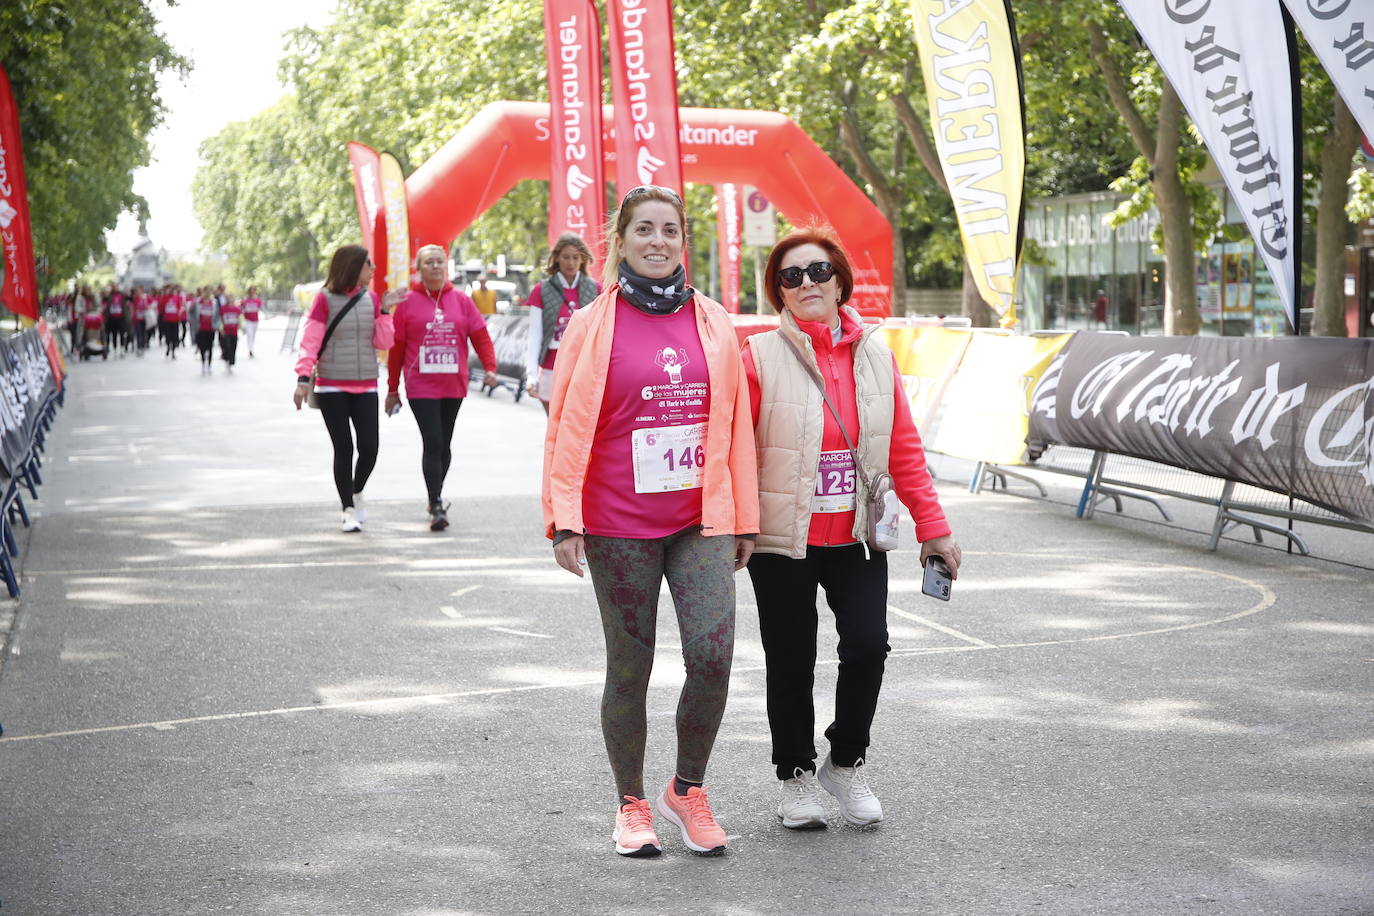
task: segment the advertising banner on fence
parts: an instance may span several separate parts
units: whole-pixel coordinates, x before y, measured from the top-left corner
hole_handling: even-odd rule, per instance
[[[717,240],[719,255],[720,283],[720,301],[727,312],[736,313],[740,311],[741,266],[740,209],[740,186],[729,182],[717,185],[716,203],[717,209]]]
[[[386,262],[385,239],[386,230],[385,221],[384,190],[382,184],[380,157],[376,151],[361,143],[349,142],[347,149],[354,180],[355,198],[359,214],[362,242],[375,265],[382,265]],[[384,280],[384,270],[376,269],[371,287],[380,293]]]
[[[1029,438],[1134,456],[1285,493],[1369,523],[1374,520],[1374,341],[1321,338],[1258,339],[1185,337],[1137,338],[1079,332],[1064,349],[1062,358],[1046,373],[1033,397]]]
[[[48,359],[53,377],[54,386],[60,386],[62,380],[65,375],[65,364],[62,357],[60,348],[52,333],[51,329],[45,320],[40,319],[34,328],[39,336]]]
[[[38,294],[29,206],[23,159],[23,150],[18,108],[6,71],[0,65],[0,244],[3,260],[3,288],[0,292],[0,300],[12,313],[38,319]]]
[[[411,282],[411,249],[403,172],[397,159],[390,152],[382,152],[379,158],[384,210],[386,249],[386,263],[374,261],[378,273],[385,273],[384,282],[387,289],[408,289]]]
[[[957,367],[972,335],[966,331],[951,330],[940,327],[883,327],[880,332],[886,344],[895,356],[915,422],[924,436],[929,428],[927,422],[937,410],[940,397]]]
[[[1364,0],[1284,0],[1289,13],[1301,30],[1344,101],[1351,111],[1366,138],[1374,137],[1374,5]]]
[[[21,333],[0,340],[0,459],[5,476],[11,476],[28,455],[33,440],[39,409],[47,395],[54,387],[52,375],[37,332],[31,328]]]
[[[603,259],[602,240],[606,218],[605,170],[602,143],[602,111],[601,26],[592,0],[544,0],[547,77],[550,101],[550,204],[547,237],[551,249],[564,232],[580,235],[596,259],[592,274],[598,276]]]
[[[972,338],[942,400],[943,412],[930,449],[939,453],[971,460],[1002,464],[1020,464],[1026,450],[1030,395],[1053,359],[1072,335],[1037,337],[1011,336],[977,333]]]
[[[910,0],[917,44],[925,80],[936,146],[959,222],[967,261],[982,298],[1004,317],[1004,324],[1014,324],[1014,281],[1021,242],[1025,160],[1024,107],[1012,14],[1008,0],[971,0],[953,5],[943,0]]]
[[[616,158],[616,182],[619,196],[638,185],[656,185],[669,188],[681,195],[683,189],[682,166],[679,148],[679,125],[672,8],[670,0],[607,0],[608,27],[610,36]]]
[[[1221,3],[1207,0],[1119,0],[1157,60],[1195,124],[1240,211],[1275,282],[1293,328],[1297,329],[1297,291],[1301,218],[1299,195],[1301,183],[1300,111],[1295,47],[1291,29],[1285,20],[1278,0]]]

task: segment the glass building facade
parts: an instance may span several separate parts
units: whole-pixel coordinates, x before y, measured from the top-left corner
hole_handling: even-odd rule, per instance
[[[1155,209],[1113,229],[1109,218],[1124,197],[1110,190],[1028,202],[1024,235],[1038,245],[1047,263],[1040,265],[1023,264],[1018,286],[1023,325],[1030,329],[1110,329],[1145,335],[1162,333],[1165,279],[1163,254],[1155,251],[1152,239],[1160,217]],[[1279,336],[1288,329],[1283,305],[1268,271],[1248,234],[1242,242],[1216,241],[1206,256],[1196,255],[1192,271],[1197,290],[1202,334],[1217,336]],[[1224,186],[1214,188],[1226,207],[1226,222],[1242,228],[1242,217]]]

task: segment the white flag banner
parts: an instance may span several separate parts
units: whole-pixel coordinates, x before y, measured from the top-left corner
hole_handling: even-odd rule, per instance
[[[1300,129],[1294,48],[1279,0],[1119,0],[1191,116],[1249,229],[1280,294],[1293,328],[1297,331],[1297,292],[1301,218],[1299,199],[1301,164],[1297,133]]]
[[[1284,0],[1290,14],[1303,33],[1366,137],[1374,138],[1374,5],[1365,0]]]

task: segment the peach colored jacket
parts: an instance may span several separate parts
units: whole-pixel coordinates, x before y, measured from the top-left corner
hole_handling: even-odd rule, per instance
[[[546,535],[551,538],[558,529],[584,534],[582,496],[607,379],[614,332],[618,285],[613,284],[588,306],[575,312],[562,340],[554,372],[546,437],[542,495]],[[723,306],[698,293],[695,298],[696,322],[707,365],[710,394],[705,447],[702,523],[706,535],[745,535],[759,532],[759,509],[755,444],[750,402],[736,332]]]

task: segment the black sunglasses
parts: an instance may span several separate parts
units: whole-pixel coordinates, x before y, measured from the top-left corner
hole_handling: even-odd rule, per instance
[[[630,189],[624,196],[621,203],[622,208],[634,198],[652,192],[659,192],[668,195],[672,200],[681,205],[682,201],[677,192],[670,188],[653,185],[641,185]]]
[[[795,289],[801,285],[803,273],[814,283],[819,284],[830,280],[834,275],[834,268],[829,261],[816,261],[804,267],[787,267],[778,271],[778,279],[782,288]]]

